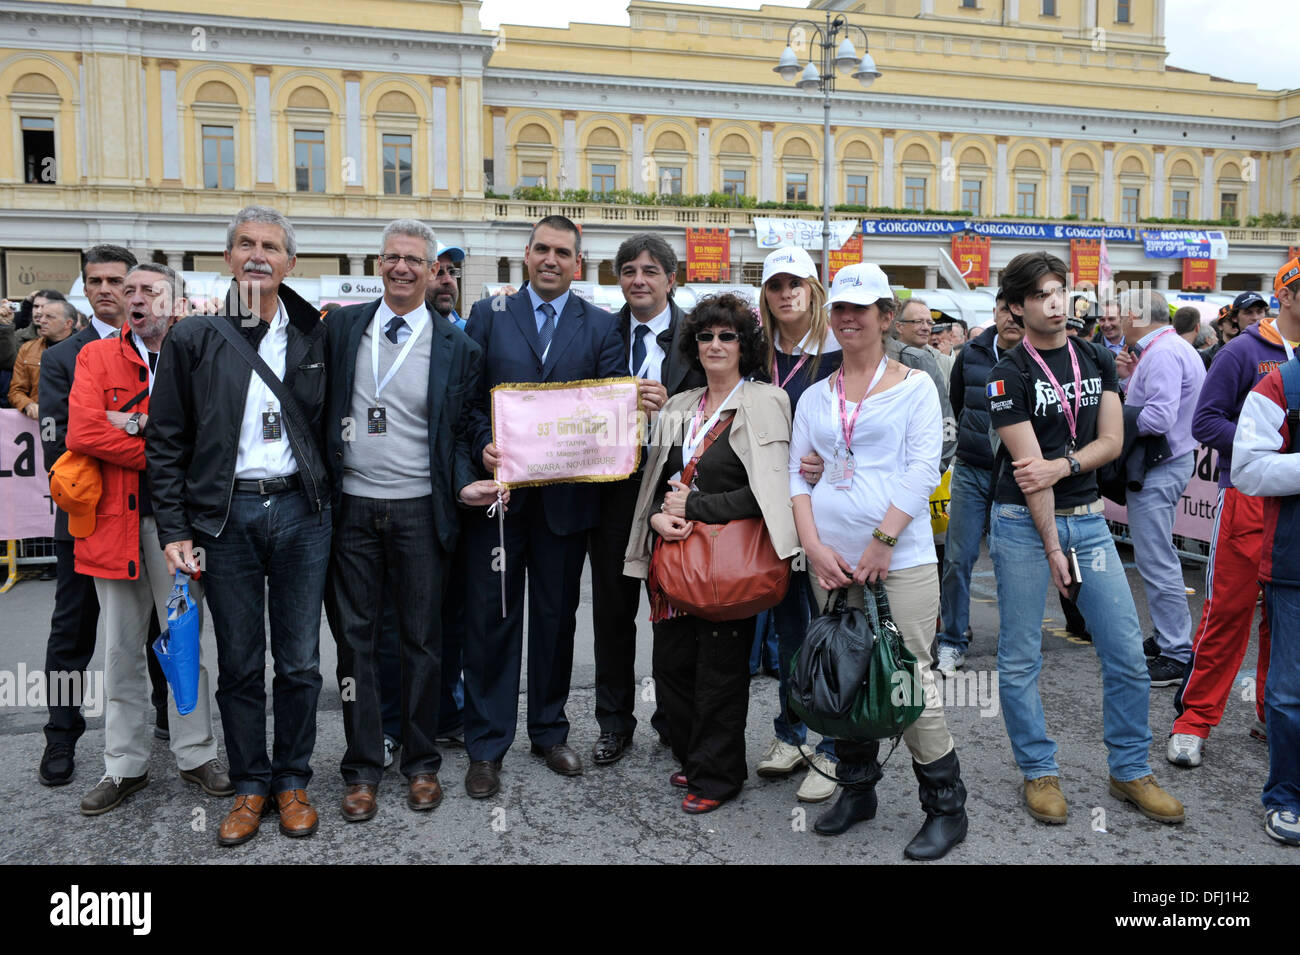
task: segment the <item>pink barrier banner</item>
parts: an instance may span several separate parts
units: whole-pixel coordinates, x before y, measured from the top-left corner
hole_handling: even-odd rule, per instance
[[[1193,450],[1194,464],[1193,474],[1177,508],[1173,530],[1174,534],[1193,540],[1207,542],[1211,541],[1214,523],[1218,509],[1219,491],[1217,480],[1218,453],[1203,444]],[[1105,498],[1105,519],[1127,525],[1127,509]]]
[[[637,470],[641,451],[637,382],[632,377],[557,383],[506,383],[492,389],[492,438],[502,457],[495,479],[510,487],[580,482],[604,482],[625,479]]]
[[[48,479],[44,469],[38,423],[17,410],[3,409],[0,413],[0,540],[52,537],[54,533],[54,505],[50,497]]]

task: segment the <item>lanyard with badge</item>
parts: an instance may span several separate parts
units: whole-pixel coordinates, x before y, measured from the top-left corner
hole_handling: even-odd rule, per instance
[[[1023,344],[1027,352],[1043,371],[1057,396],[1070,433],[1068,453],[1073,454],[1077,449],[1078,420],[1080,415],[1082,383],[1080,369],[1074,348],[1070,346],[1068,337],[1066,346],[1070,356],[1074,388],[1073,408],[1068,402],[1063,388],[1038,351],[1026,337]]]
[[[276,412],[275,401],[269,399],[266,403],[267,410],[261,414],[262,426],[262,439],[264,443],[274,443],[282,440],[283,434],[282,417]],[[276,314],[268,325],[266,336],[273,334],[281,313],[277,310]]]
[[[682,450],[682,456],[683,468],[693,458],[694,454],[704,437],[718,420],[724,408],[745,382],[741,379],[709,418],[701,426],[700,421],[708,396],[708,388],[703,394],[692,422],[683,439]]]
[[[379,374],[379,348],[378,313],[372,331],[372,372],[375,384],[375,405],[367,409],[367,434],[372,435],[385,435],[387,430],[386,408],[381,401],[382,390],[395,376],[397,372],[410,353],[427,322],[427,316],[412,327],[412,331],[401,350],[381,381]]]
[[[851,490],[856,464],[852,449],[852,439],[857,419],[869,395],[883,377],[888,365],[888,357],[882,357],[879,366],[852,414],[848,415],[843,381],[844,372],[842,367],[834,379],[838,408],[836,445],[833,459],[826,473],[826,478],[836,490]]]

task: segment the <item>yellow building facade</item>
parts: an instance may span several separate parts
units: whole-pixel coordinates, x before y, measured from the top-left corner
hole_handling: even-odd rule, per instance
[[[521,255],[532,220],[560,211],[583,223],[590,277],[606,276],[618,242],[636,230],[661,231],[683,255],[687,227],[729,228],[735,276],[749,275],[764,253],[754,237],[754,215],[818,217],[820,213],[777,208],[802,201],[820,209],[824,175],[841,218],[954,217],[1127,225],[1166,221],[1225,222],[1232,252],[1219,271],[1228,287],[1258,287],[1300,236],[1289,220],[1300,212],[1300,91],[1276,92],[1166,66],[1163,0],[819,0],[808,10],[771,6],[749,11],[649,2],[629,4],[630,26],[481,29],[475,0],[370,0],[265,6],[234,0],[214,15],[162,0],[93,4],[0,1],[0,123],[11,132],[9,149],[0,149],[0,213],[7,294],[18,294],[95,241],[117,241],[146,257],[193,269],[216,268],[229,215],[252,201],[281,208],[298,228],[301,275],[367,272],[384,222],[403,215],[428,220],[442,240],[468,249],[467,286],[523,277]],[[813,31],[795,23],[841,13],[865,31],[882,76],[868,91],[842,80],[832,98],[832,153],[824,158],[821,97],[784,82],[772,69],[789,39],[806,63]],[[911,285],[934,284],[933,237],[868,239],[865,255]],[[1110,247],[1116,268],[1177,286],[1176,261],[1145,259],[1139,242]],[[993,266],[1041,243],[1009,240],[993,244]]]

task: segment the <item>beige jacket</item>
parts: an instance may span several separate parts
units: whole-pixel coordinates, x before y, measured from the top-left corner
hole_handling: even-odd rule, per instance
[[[737,411],[729,433],[729,444],[744,465],[774,548],[781,559],[793,556],[798,546],[790,496],[788,463],[791,416],[788,396],[781,388],[748,380],[722,408]],[[638,496],[634,519],[625,557],[624,574],[639,578],[647,578],[654,535],[649,526],[650,512],[658,481],[673,443],[681,438],[682,422],[690,420],[704,390],[696,388],[670,398],[660,413]]]

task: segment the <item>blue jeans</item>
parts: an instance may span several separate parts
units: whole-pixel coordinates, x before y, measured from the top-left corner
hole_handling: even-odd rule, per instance
[[[1089,623],[1102,669],[1102,715],[1110,774],[1121,783],[1149,775],[1148,754],[1152,738],[1149,723],[1149,676],[1142,648],[1142,634],[1126,576],[1102,514],[1055,517],[1060,546],[1068,554],[1072,546],[1077,552],[1083,580],[1077,603]],[[1059,774],[1056,743],[1047,736],[1044,711],[1037,684],[1042,664],[1042,624],[1047,594],[1052,587],[1043,544],[1027,506],[993,504],[989,541],[997,582],[1000,619],[998,658],[1000,704],[1015,758],[1026,779]]]
[[[1268,676],[1265,692],[1265,709],[1269,748],[1270,773],[1261,799],[1266,809],[1285,809],[1300,813],[1300,588],[1268,584],[1265,588],[1266,607],[1272,628]]]
[[[195,545],[204,549],[202,577],[217,644],[218,684],[216,696],[222,719],[231,778],[237,794],[266,796],[307,787],[312,775],[310,763],[316,736],[316,708],[322,680],[319,670],[319,637],[324,590],[330,554],[332,519],[330,509],[314,514],[298,490],[269,495],[235,491],[232,496],[228,520],[218,538],[195,530]],[[274,732],[273,755],[268,759],[266,747],[265,653],[267,637],[263,621],[269,609],[270,645],[274,663],[273,696]]]
[[[749,663],[749,672],[751,676],[757,675],[763,667],[772,670],[778,669],[777,638],[771,611],[765,611],[757,615],[755,633],[750,652]]]
[[[1146,473],[1142,490],[1129,492],[1127,501],[1128,519],[1136,566],[1143,580],[1155,639],[1161,654],[1185,664],[1191,657],[1192,622],[1186,596],[1182,566],[1172,541],[1173,528],[1176,512],[1193,470],[1193,454],[1189,453],[1163,462]]]
[[[987,529],[992,493],[993,471],[958,461],[953,466],[949,520],[942,571],[940,616],[943,622],[940,642],[964,654],[970,646],[966,634],[970,621],[970,581],[974,565],[979,556],[981,540]]]
[[[774,735],[780,740],[790,745],[803,745],[807,738],[807,727],[790,713],[788,706],[790,669],[795,653],[803,643],[813,609],[808,575],[806,571],[793,571],[786,596],[771,612],[777,632],[779,687],[779,711],[774,720]],[[833,738],[823,738],[815,749],[833,762],[837,760]],[[816,611],[819,616],[822,608],[816,607]]]

